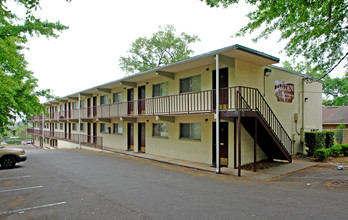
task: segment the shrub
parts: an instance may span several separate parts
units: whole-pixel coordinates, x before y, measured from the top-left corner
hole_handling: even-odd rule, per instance
[[[331,149],[330,147],[332,154],[333,157],[337,157],[341,155],[342,153],[342,147],[339,145],[334,145],[336,146],[332,146]]]
[[[308,148],[307,152],[308,154],[308,156],[312,156],[315,150],[324,148],[325,146],[326,133],[324,132],[305,132],[305,143]]]
[[[340,145],[342,149],[341,152],[345,155],[343,156],[348,156],[348,144],[342,144]]]
[[[320,161],[321,161],[325,160],[331,156],[331,152],[332,153],[330,148],[327,148],[323,149],[318,149],[314,151],[314,156],[313,154],[314,158],[315,158]]]
[[[335,141],[334,137],[334,133],[335,135],[334,131],[325,131],[326,136],[325,140],[325,144],[326,148],[329,148],[333,146],[334,144],[334,139]]]

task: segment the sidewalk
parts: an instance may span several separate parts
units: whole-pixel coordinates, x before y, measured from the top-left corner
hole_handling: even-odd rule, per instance
[[[293,159],[293,163],[282,165],[278,167],[274,167],[267,169],[261,169],[256,172],[244,170],[241,171],[241,175],[242,177],[258,181],[266,181],[289,174],[311,167],[316,166],[318,163],[310,162],[306,162],[302,160]],[[111,152],[134,157],[141,158],[163,163],[190,168],[196,169],[204,171],[213,172],[215,173],[216,169],[209,164],[193,162],[161,156],[158,156],[149,154],[130,151],[118,149],[104,149],[100,151]],[[221,173],[227,175],[237,176],[237,169],[222,167],[221,169]]]

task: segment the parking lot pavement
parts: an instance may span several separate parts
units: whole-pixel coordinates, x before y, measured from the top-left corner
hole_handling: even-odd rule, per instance
[[[263,219],[344,219],[348,214],[346,207],[348,192],[342,189],[334,190],[320,187],[314,184],[307,186],[306,180],[312,180],[319,179],[321,175],[335,176],[335,171],[320,170],[310,175],[311,169],[296,173],[274,180],[266,182],[254,182],[229,175],[222,175],[159,163],[152,162],[138,158],[133,158],[106,153],[71,150],[47,150],[26,148],[28,160],[13,169],[0,169],[0,219],[116,219],[246,219],[254,218]]]

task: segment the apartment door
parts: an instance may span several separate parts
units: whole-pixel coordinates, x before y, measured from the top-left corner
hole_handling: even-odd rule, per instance
[[[65,123],[64,127],[65,135],[65,139],[67,139],[67,135],[68,131],[67,129],[68,129],[67,123]]]
[[[71,139],[71,123],[68,123],[69,129],[69,139]]]
[[[93,123],[93,144],[97,144],[97,123]]]
[[[67,119],[67,104],[64,104],[64,118]]]
[[[87,101],[87,117],[91,117],[91,98],[88,98]]]
[[[128,123],[127,126],[128,143],[128,150],[133,151],[134,151],[134,123]]]
[[[138,114],[145,114],[145,84],[144,86],[138,87]]]
[[[222,109],[227,109],[228,107],[228,68],[221,68],[223,69],[219,69],[219,88],[220,86],[219,95],[219,108]],[[212,77],[213,77],[212,80],[213,84],[212,86],[215,91],[216,87],[216,70],[213,70]],[[216,100],[215,98],[216,96],[214,94],[213,107],[215,109],[216,109],[215,100]]]
[[[93,97],[93,117],[96,117],[97,115],[97,97]]]
[[[130,115],[134,114],[134,89],[132,88],[130,89],[128,89],[127,92],[128,109],[128,114],[132,114]]]
[[[146,149],[145,140],[145,123],[138,123],[138,151],[140,152],[144,152],[144,154]]]
[[[228,122],[220,122],[220,134],[219,132],[220,139],[219,143],[220,151],[220,165],[223,166],[227,166],[228,164]],[[213,152],[212,159],[214,165],[216,162],[216,122],[213,122],[213,144],[212,142],[213,148]]]
[[[91,143],[91,123],[88,123],[87,126],[87,143]]]
[[[68,117],[70,120],[71,116],[71,103],[68,103]]]

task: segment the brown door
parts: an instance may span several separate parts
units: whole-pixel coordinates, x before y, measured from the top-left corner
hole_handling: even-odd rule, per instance
[[[228,122],[220,122],[220,134],[219,132],[220,139],[219,144],[220,142],[220,165],[223,166],[227,166],[228,164]],[[213,144],[212,142],[213,148],[213,152],[212,159],[214,165],[216,162],[216,122],[213,122]]]
[[[71,116],[71,103],[68,103],[68,117],[70,120]]]
[[[145,123],[138,123],[138,138],[139,136],[138,144],[139,146],[138,151],[140,152],[144,152],[144,154],[146,149],[145,146]]]
[[[96,117],[97,115],[97,97],[93,97],[93,117]]]
[[[127,132],[128,130],[127,134],[128,132],[128,150],[129,150],[133,151],[134,149],[134,123],[128,123],[127,125],[128,127]]]
[[[128,89],[127,93],[128,109],[128,114],[132,114],[130,115],[134,114],[134,89],[132,88],[133,89]]]
[[[93,123],[93,144],[97,144],[97,123]]]
[[[69,123],[69,139],[71,139],[71,123]]]
[[[87,100],[87,117],[91,117],[91,100],[89,97]]]
[[[87,142],[90,143],[91,143],[91,123],[88,123],[87,126]]]
[[[219,108],[222,109],[227,109],[228,107],[228,68],[221,68],[223,69],[219,69],[219,88],[220,86],[219,95]],[[212,86],[215,91],[216,87],[216,70],[213,70],[213,75],[212,73],[213,80],[212,78],[213,84]],[[215,100],[216,95],[214,95],[213,109],[216,109]]]
[[[138,114],[145,114],[145,86],[140,86],[142,87],[138,87]]]
[[[67,129],[68,129],[67,123],[66,122],[64,126],[65,134],[65,139],[67,139],[67,135],[68,131]]]

